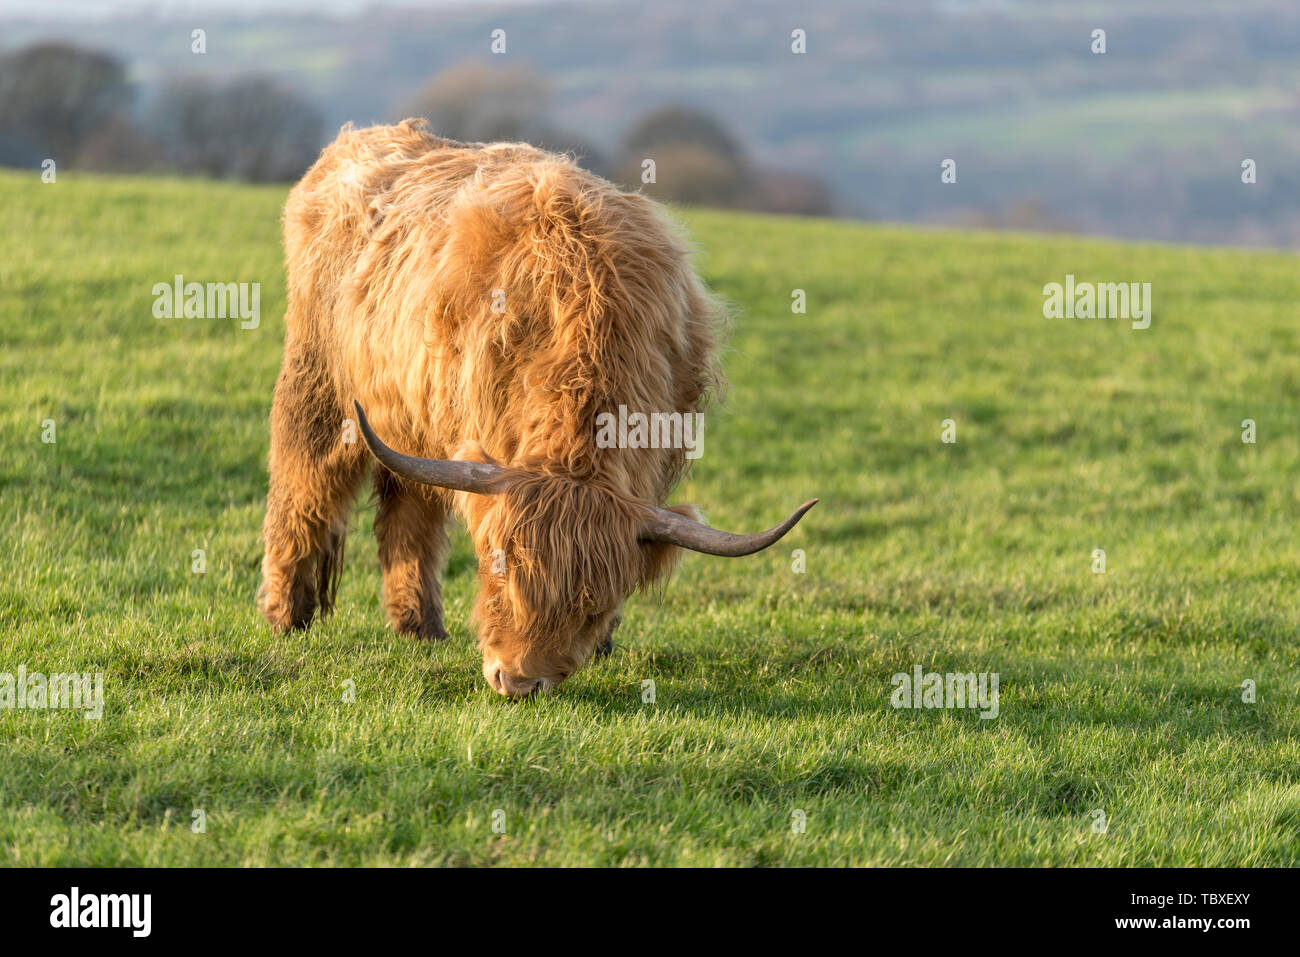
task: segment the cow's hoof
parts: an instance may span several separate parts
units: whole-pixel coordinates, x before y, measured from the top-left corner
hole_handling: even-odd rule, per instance
[[[599,658],[603,658],[609,656],[614,650],[613,634],[621,623],[623,619],[621,614],[616,614],[610,623],[609,629],[604,640],[597,646],[594,657]]]
[[[445,640],[449,638],[449,634],[440,621],[397,621],[392,624],[398,634],[420,640]]]

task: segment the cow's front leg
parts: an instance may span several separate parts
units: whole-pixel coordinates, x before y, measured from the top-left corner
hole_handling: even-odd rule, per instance
[[[451,545],[446,531],[447,513],[435,490],[405,483],[380,465],[374,473],[379,504],[375,527],[383,578],[383,598],[391,625],[399,633],[427,639],[443,639],[448,637],[443,621],[440,577]]]
[[[331,611],[341,568],[349,508],[365,467],[358,447],[338,442],[342,414],[333,407],[328,391],[315,376],[307,374],[295,354],[287,350],[284,369],[277,384],[271,418],[270,477],[267,509],[263,529],[265,546],[259,602],[263,614],[278,632],[307,627],[318,609],[323,613]]]
[[[616,614],[611,620],[608,631],[604,639],[597,647],[595,653],[595,658],[602,658],[606,657],[612,653],[614,648],[613,634],[623,619],[621,614]]]

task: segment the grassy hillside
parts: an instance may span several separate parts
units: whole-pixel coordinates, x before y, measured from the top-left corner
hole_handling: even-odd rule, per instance
[[[778,548],[740,561],[691,556],[663,594],[633,600],[614,654],[543,699],[508,703],[485,685],[467,620],[473,593],[472,551],[459,531],[446,581],[449,642],[418,645],[384,628],[369,507],[356,510],[338,614],[303,635],[273,638],[255,610],[269,405],[279,361],[284,289],[277,223],[283,191],[186,182],[86,180],[0,175],[0,671],[103,671],[107,705],[98,722],[67,712],[0,710],[0,864],[1295,864],[1300,862],[1300,713],[1297,689],[1300,261],[1279,255],[688,213],[706,279],[736,305],[728,405],[710,420],[703,459],[679,494],[724,527],[764,527],[813,494],[823,502]],[[1083,280],[1152,282],[1153,324],[1042,318],[1042,287],[1069,272]],[[194,281],[261,281],[262,325],[242,331],[237,320],[154,319],[151,288],[179,273]],[[892,674],[924,670],[999,673],[1000,715],[891,708]],[[807,291],[807,314],[790,313],[793,288]],[[1256,420],[1258,443],[1240,441],[1244,418]],[[195,548],[206,550],[206,575],[191,572]],[[954,420],[957,442],[940,442],[942,420]],[[806,551],[806,573],[792,572],[793,549]],[[1242,703],[1243,680],[1256,682],[1258,701]],[[655,681],[656,703],[642,703],[642,681]],[[56,443],[41,442],[45,419],[55,420]],[[793,811],[806,812],[806,832],[792,832]]]

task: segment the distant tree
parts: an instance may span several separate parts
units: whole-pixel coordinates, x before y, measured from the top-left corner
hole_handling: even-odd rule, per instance
[[[680,106],[671,106],[655,110],[645,115],[627,131],[622,140],[621,150],[624,155],[638,154],[649,157],[654,150],[668,146],[689,145],[698,149],[715,153],[734,163],[744,163],[745,150],[719,120],[699,110]]]
[[[0,135],[53,158],[63,166],[73,165],[84,142],[96,129],[110,122],[122,122],[131,100],[131,90],[122,64],[110,55],[62,43],[38,43],[0,57]]]
[[[45,156],[45,154],[24,140],[0,132],[0,166],[34,168],[40,165]]]
[[[414,96],[405,102],[399,111],[403,118],[410,116],[425,117],[434,135],[465,142],[522,141],[549,150],[573,155],[583,167],[599,175],[608,175],[609,163],[603,153],[584,137],[550,124],[546,115],[550,97],[548,84],[532,70],[523,66],[494,69],[479,63],[467,63],[452,67],[428,80]]]
[[[181,170],[216,177],[260,182],[287,181],[298,178],[320,153],[322,117],[308,101],[265,77],[243,77],[221,86],[201,79],[182,79],[169,83],[154,112],[152,131],[162,145],[169,163]]]
[[[525,132],[524,141],[543,149],[568,154],[574,157],[582,167],[602,177],[608,177],[611,173],[610,161],[601,151],[583,137],[566,130],[542,126]]]
[[[754,198],[753,184],[737,163],[714,151],[689,144],[673,143],[656,148],[648,158],[655,162],[655,183],[643,183],[643,160],[635,156],[626,156],[616,169],[616,179],[630,189],[638,189],[660,201],[727,208],[745,208],[751,206]]]
[[[122,114],[116,114],[94,130],[83,142],[78,152],[77,165],[86,169],[125,173],[141,173],[165,168],[162,146],[141,130]]]
[[[767,212],[793,215],[814,216],[831,216],[835,210],[831,191],[825,182],[815,175],[796,171],[763,169],[760,173],[760,187],[758,207]]]
[[[740,144],[719,121],[707,114],[683,107],[668,107],[651,112],[634,124],[622,139],[619,158],[615,170],[617,179],[630,188],[639,188],[652,197],[665,201],[730,208],[752,208],[760,205],[759,178]],[[648,184],[643,177],[646,160],[654,160],[655,181]]]
[[[524,66],[494,68],[478,63],[472,62],[451,67],[428,80],[401,108],[402,115],[426,117],[435,135],[466,142],[485,142],[503,140],[523,140],[528,131],[538,129],[542,124],[542,116],[550,100],[549,88],[536,73]]]

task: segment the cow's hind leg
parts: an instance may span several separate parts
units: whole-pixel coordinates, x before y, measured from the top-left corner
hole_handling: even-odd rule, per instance
[[[259,603],[265,618],[280,632],[309,625],[318,608],[324,614],[331,612],[342,563],[348,513],[366,465],[362,442],[344,442],[343,413],[326,378],[301,359],[287,352],[284,367],[277,383],[271,417],[270,482],[264,530],[265,547]]]
[[[376,491],[379,502],[375,525],[383,577],[384,602],[391,624],[397,632],[423,638],[440,639],[448,637],[443,622],[440,577],[450,546],[446,528],[447,513],[436,492],[406,483],[382,467],[377,467],[375,474]]]

